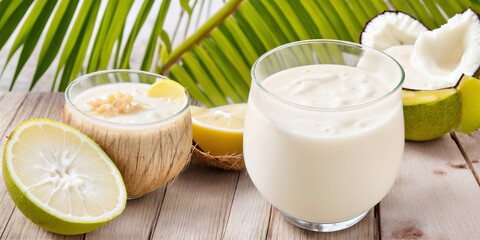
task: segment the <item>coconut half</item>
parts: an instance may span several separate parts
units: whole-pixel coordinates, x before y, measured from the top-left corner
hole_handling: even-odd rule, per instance
[[[392,46],[413,44],[421,33],[429,30],[425,25],[410,15],[400,11],[384,11],[376,16],[366,23],[366,24],[360,35],[360,43],[366,46],[372,47],[379,50],[384,50]]]
[[[413,48],[412,57],[411,61],[414,62],[417,69],[422,69],[425,74],[436,81],[445,83],[442,87],[452,87],[456,85],[462,74],[472,76],[476,73],[480,66],[480,20],[478,16],[471,8],[464,12],[456,15],[438,29],[432,31],[422,32],[419,36]]]
[[[388,54],[395,58],[403,67],[406,73],[404,89],[417,90],[434,90],[453,87],[458,84],[460,77],[464,74],[470,76],[474,75],[480,67],[480,20],[478,16],[472,9],[468,10],[449,19],[447,23],[432,31],[427,31],[420,33],[414,45],[399,45],[390,47],[384,50]]]
[[[405,70],[405,81],[403,87],[403,103],[405,126],[405,136],[406,140],[425,141],[440,137],[454,129],[464,133],[468,133],[480,128],[480,80],[466,75],[474,75],[480,67],[480,20],[477,14],[471,8],[461,13],[456,15],[439,28],[431,31],[420,30],[414,27],[416,20],[410,20],[412,28],[401,27],[399,23],[406,20],[405,14],[388,14],[388,16],[377,16],[368,23],[361,37],[362,43],[384,51],[398,61]],[[401,40],[396,42],[391,39],[409,39],[414,41]],[[382,36],[391,33],[390,37]],[[388,21],[388,23],[381,23],[381,21]],[[372,33],[376,31],[376,35]]]

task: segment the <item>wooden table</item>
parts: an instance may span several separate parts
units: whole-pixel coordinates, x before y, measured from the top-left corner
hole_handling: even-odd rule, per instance
[[[480,134],[476,132],[470,136],[456,133],[449,134],[437,140],[421,143],[407,142],[400,175],[391,191],[363,220],[353,227],[343,231],[331,233],[316,233],[302,230],[288,223],[279,212],[263,199],[250,180],[246,172],[231,172],[209,168],[194,160],[189,165],[178,177],[164,186],[140,199],[129,201],[122,215],[103,227],[87,234],[72,236],[63,236],[50,233],[34,225],[15,207],[8,194],[4,183],[0,180],[0,239],[480,239],[480,191],[478,174],[480,170]],[[62,93],[0,93],[0,146],[2,150],[10,132],[23,121],[34,118],[48,118],[60,120],[64,101]]]

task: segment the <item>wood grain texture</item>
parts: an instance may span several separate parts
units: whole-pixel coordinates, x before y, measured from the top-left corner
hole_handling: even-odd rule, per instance
[[[238,173],[215,169],[207,167],[193,159],[187,169],[168,185],[162,208],[153,234],[151,239],[221,239],[223,233],[227,222],[238,178]]]
[[[287,221],[280,211],[275,208],[273,208],[267,239],[278,240],[286,240],[293,239],[297,240],[324,239],[363,239],[361,240],[375,239],[377,229],[374,215],[374,211],[372,208],[369,212],[359,223],[347,229],[338,232],[322,233],[308,231],[297,227]]]
[[[480,184],[480,147],[479,149],[480,143],[480,132],[478,130],[468,135],[456,132],[452,134],[454,138],[457,142],[461,150],[464,157],[467,161],[468,164],[474,173],[476,179],[478,184]]]
[[[15,93],[9,92],[7,93],[0,93],[0,134],[5,135],[4,133],[10,125],[11,122],[14,118],[17,113],[17,111],[19,108],[23,103],[27,95],[27,93]],[[2,138],[2,142],[4,141]]]
[[[79,240],[83,239],[83,235],[70,235],[72,236],[55,234],[42,229],[29,220],[16,208],[15,209],[5,231],[1,239],[46,239],[50,239]]]
[[[228,221],[223,239],[265,239],[267,233],[272,206],[265,200],[258,191],[251,180],[246,171],[241,171],[240,175]]]
[[[160,188],[151,193],[144,196],[138,199],[132,200],[128,200],[124,211],[121,215],[102,227],[92,232],[85,234],[85,240],[102,239],[149,239],[156,222],[163,200],[166,188],[166,184]]]
[[[380,208],[381,229],[382,239],[480,239],[480,231],[478,227],[480,220],[480,190],[466,162],[453,139],[448,134],[439,139],[427,142],[406,142],[404,161],[403,160],[400,175],[391,191],[381,203]]]
[[[25,93],[18,94],[10,93],[0,93],[0,145],[2,150],[11,131],[7,131],[7,129],[11,124],[12,121],[17,113],[18,108],[21,106],[27,94]],[[12,213],[14,205],[9,196],[3,181],[3,175],[1,170],[0,172],[0,207],[1,211],[0,218],[0,236],[2,235]],[[2,156],[0,159],[3,159],[3,151],[1,151]],[[2,168],[2,164],[0,164],[0,169]]]
[[[0,145],[2,150],[6,143],[11,131],[7,131],[7,129],[17,113],[18,108],[21,106],[27,95],[26,93],[0,93]],[[0,178],[2,179],[0,185],[0,207],[1,211],[0,218],[0,236],[1,236],[8,222],[12,212],[13,208],[13,203],[8,194],[4,183],[3,182],[3,175],[1,170],[0,172]],[[2,157],[0,159],[3,159],[3,150],[1,154]],[[2,169],[2,165],[0,163],[0,169]]]
[[[63,93],[57,93],[53,94],[49,93],[29,93],[22,104],[6,132],[8,134],[12,131],[21,123],[27,120],[35,118],[50,118],[56,120],[61,120],[61,111],[63,104]],[[2,235],[1,239],[82,239],[82,235],[72,236],[64,236],[51,233],[44,230],[38,227],[27,219],[17,208],[15,208]],[[0,193],[7,196],[8,201],[11,203],[10,209],[13,209],[13,203],[7,193],[3,180],[0,186]],[[8,211],[8,208],[2,208],[2,211]]]
[[[477,225],[480,221],[480,189],[472,171],[478,175],[480,168],[480,135],[478,131],[468,135],[453,133],[456,142],[448,135],[434,141],[420,143],[406,142],[405,155],[400,174],[392,190],[380,204],[380,237],[376,219],[372,210],[361,222],[349,229],[333,233],[316,233],[303,230],[292,225],[260,195],[245,171],[238,173],[209,168],[196,161],[192,162],[176,179],[140,199],[129,201],[123,214],[105,226],[85,235],[65,236],[50,233],[38,227],[27,219],[14,205],[7,192],[4,183],[0,179],[0,239],[211,239],[375,239],[379,237],[383,239],[480,239],[480,231]],[[2,150],[7,138],[16,126],[28,119],[45,117],[60,120],[63,103],[63,93],[0,93],[0,146]]]

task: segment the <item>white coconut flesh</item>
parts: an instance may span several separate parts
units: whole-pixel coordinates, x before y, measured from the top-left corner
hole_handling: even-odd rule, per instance
[[[418,63],[418,67],[425,70],[426,73],[446,84],[442,87],[450,87],[455,86],[462,74],[472,76],[478,69],[480,65],[480,21],[477,14],[473,10],[469,9],[468,10],[449,19],[447,23],[440,28],[420,34],[414,46],[412,56],[414,61]]]
[[[379,50],[384,50],[392,46],[414,44],[419,34],[429,30],[426,26],[413,17],[405,13],[397,11],[385,11],[370,20],[365,26],[360,36],[360,43],[366,46],[372,47]]]
[[[432,90],[444,88],[449,87],[455,85],[455,83],[452,84],[445,81],[441,78],[439,78],[420,68],[416,60],[416,58],[412,58],[412,53],[414,49],[414,45],[400,45],[391,47],[385,50],[385,52],[397,60],[402,66],[404,68],[405,76],[403,88],[419,90]],[[459,78],[455,79],[458,80]]]
[[[403,87],[408,89],[423,90],[433,90],[452,87],[456,85],[463,74],[471,76],[479,69],[480,63],[480,21],[476,13],[473,10],[469,9],[463,13],[456,15],[440,28],[430,31],[422,32],[418,37],[414,45],[398,46],[394,46],[385,50],[385,52],[395,58],[402,66],[405,70],[406,75]]]

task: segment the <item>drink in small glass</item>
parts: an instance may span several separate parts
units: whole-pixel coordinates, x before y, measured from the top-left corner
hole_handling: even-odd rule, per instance
[[[358,44],[333,40],[307,40],[288,44],[274,49],[260,57],[252,68],[252,81],[244,128],[244,156],[247,170],[253,182],[262,195],[274,206],[279,209],[290,222],[305,229],[324,232],[341,230],[353,225],[362,219],[390,190],[399,171],[404,148],[404,132],[401,87],[404,77],[403,69],[394,59],[379,51]]]
[[[78,129],[98,143],[105,151],[115,164],[122,174],[129,198],[137,198],[156,189],[177,175],[188,162],[192,138],[192,131],[190,109],[190,99],[188,93],[179,101],[173,101],[167,98],[146,97],[146,91],[153,83],[166,77],[145,72],[128,70],[112,70],[93,73],[80,77],[70,84],[65,93],[66,100],[63,117],[64,122]]]

